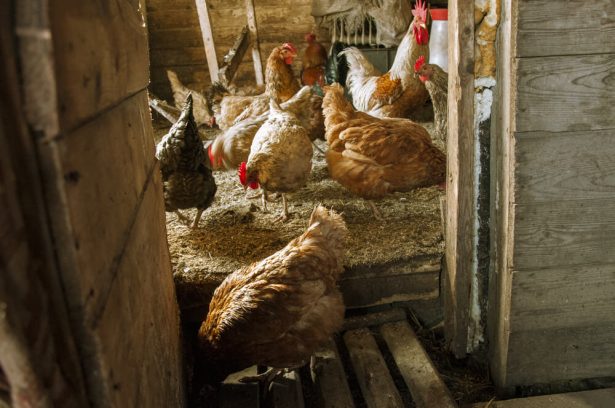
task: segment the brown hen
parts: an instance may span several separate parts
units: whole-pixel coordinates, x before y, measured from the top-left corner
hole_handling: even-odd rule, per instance
[[[226,130],[234,124],[246,119],[255,117],[264,113],[269,109],[269,100],[273,99],[279,103],[287,101],[300,89],[299,83],[292,70],[291,65],[298,52],[292,43],[286,43],[273,49],[267,61],[265,76],[265,93],[254,96],[224,96],[219,104],[214,104],[215,119],[220,129]]]
[[[209,311],[198,332],[199,358],[195,373],[196,381],[214,384],[222,380],[229,374],[256,364],[281,369],[299,366],[342,325],[344,306],[337,282],[343,270],[343,260],[347,230],[341,215],[317,205],[310,218],[308,228],[302,235],[289,242],[283,249],[264,259],[229,275],[215,291],[209,307]]]
[[[425,187],[442,183],[445,179],[446,169],[446,156],[434,146],[428,133],[423,127],[407,119],[380,119],[361,112],[356,112],[344,95],[342,87],[337,83],[326,87],[323,103],[323,111],[325,118],[326,136],[329,147],[326,156],[328,166],[331,177],[353,193],[368,200],[382,198],[390,193],[408,191],[418,187]],[[372,202],[368,201],[377,219],[382,217]]]

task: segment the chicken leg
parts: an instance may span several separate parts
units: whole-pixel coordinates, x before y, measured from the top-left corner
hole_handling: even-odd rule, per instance
[[[196,229],[200,220],[202,214],[204,210],[202,209],[197,209],[197,213],[191,227],[192,229]]]
[[[285,222],[289,219],[288,206],[287,202],[286,195],[282,193],[281,196],[282,196],[283,204],[283,210],[282,214],[278,217],[277,217],[275,221],[278,222],[278,221]]]
[[[374,217],[379,221],[383,221],[384,219],[381,213],[373,202],[368,200],[369,201],[367,201],[371,208],[373,212]]]

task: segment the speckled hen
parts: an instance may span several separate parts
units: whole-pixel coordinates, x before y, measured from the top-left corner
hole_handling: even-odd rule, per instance
[[[163,182],[163,189],[166,211],[175,211],[180,218],[184,218],[179,211],[180,209],[197,208],[197,214],[192,225],[193,229],[197,226],[202,213],[213,201],[217,189],[216,184],[209,165],[209,161],[199,137],[197,127],[192,112],[192,95],[188,94],[185,105],[178,120],[158,144],[156,150],[156,157],[159,159]]]

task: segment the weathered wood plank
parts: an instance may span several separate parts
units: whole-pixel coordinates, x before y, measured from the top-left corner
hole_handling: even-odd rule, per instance
[[[394,308],[386,310],[363,315],[353,316],[345,319],[343,325],[343,331],[379,325],[406,319],[406,314],[404,310],[399,308]]]
[[[259,408],[260,391],[257,383],[243,383],[239,380],[245,377],[257,375],[258,371],[255,365],[239,372],[229,375],[221,385],[219,392],[219,408],[235,408],[239,407],[252,408]]]
[[[597,55],[524,58],[518,60],[518,98],[516,114],[516,132],[541,131],[553,132],[610,129],[615,128],[615,67],[615,54],[599,54]]]
[[[516,57],[527,57],[557,55],[571,55],[609,53],[615,53],[615,18],[615,3],[611,0],[596,0],[588,3],[582,0],[533,0],[535,1],[517,2],[519,17]]]
[[[384,408],[403,407],[403,401],[394,383],[383,357],[380,352],[376,342],[368,329],[360,329],[346,332],[343,337],[349,353],[354,370],[366,403],[369,408]]]
[[[456,408],[457,406],[448,389],[438,374],[437,371],[413,330],[406,321],[385,324],[379,329],[404,379],[410,390],[417,408],[429,408],[433,407],[446,408]]]
[[[107,390],[111,406],[181,406],[183,401],[181,352],[180,347],[180,327],[173,281],[170,272],[170,261],[166,238],[166,226],[161,177],[156,167],[138,211],[137,217],[120,259],[116,276],[103,312],[98,320],[90,321],[88,325],[100,340],[98,353],[104,368],[100,378]],[[147,305],[155,306],[155,312]]]
[[[615,263],[605,265],[588,265],[518,272],[513,272],[512,283],[512,304],[510,318],[510,326],[512,331],[548,329],[593,325],[606,325],[615,323]]]
[[[536,203],[515,206],[515,227],[514,242],[515,250],[512,260],[515,270],[523,270],[567,266],[615,263],[615,210],[612,199],[590,199],[586,200],[572,200]]]
[[[615,406],[615,388],[593,390],[560,394],[555,394],[524,398],[520,398],[502,401],[484,402],[472,405],[471,408],[564,408],[610,408]]]
[[[577,379],[615,376],[615,368],[612,357],[615,353],[615,344],[612,340],[615,336],[615,325],[610,324],[580,326],[555,329],[511,332],[508,357],[509,363],[507,380],[510,384],[527,385]]]
[[[295,370],[278,377],[271,383],[272,402],[274,408],[304,408],[304,402],[300,376],[297,370]]]
[[[207,0],[195,0],[199,19],[199,23],[207,61],[211,83],[218,81],[218,70],[219,70],[211,24],[208,11]]]
[[[445,317],[447,324],[446,333],[451,349],[458,358],[466,354],[469,300],[473,253],[475,208],[474,185],[474,90],[474,18],[473,7],[468,7],[463,1],[455,0],[449,3],[449,36],[448,40],[449,82],[448,117],[449,129],[447,151],[447,178],[446,245],[447,285],[443,288],[446,299]]]
[[[391,275],[380,277],[370,277],[350,279],[342,279],[340,282],[340,288],[344,297],[344,301],[347,308],[352,308],[372,306],[395,302],[425,299],[433,299],[439,297],[439,272],[433,272],[429,273],[417,273],[409,274]]]
[[[224,57],[224,66],[220,68],[218,77],[224,84],[228,84],[232,81],[243,58],[247,50],[249,43],[249,35],[248,26],[245,26],[229,51]]]
[[[354,404],[337,348],[334,342],[331,339],[324,347],[314,353],[311,362],[311,369],[312,379],[318,395],[319,406],[323,408],[354,408]]]
[[[597,131],[552,133],[548,132],[536,132],[516,134],[515,152],[519,165],[515,170],[515,202],[519,204],[528,204],[536,202],[567,200],[600,199],[610,200],[615,199],[615,145],[613,141],[615,137],[615,129]]]
[[[504,392],[508,386],[507,379],[509,325],[511,279],[509,255],[512,251],[512,228],[513,176],[515,167],[514,140],[511,131],[514,126],[516,75],[513,62],[513,51],[516,45],[514,30],[516,23],[515,8],[511,9],[511,2],[506,1],[501,3],[501,19],[496,41],[497,55],[496,86],[494,94],[492,112],[491,146],[492,156],[490,171],[490,235],[491,239],[490,254],[493,272],[489,280],[489,302],[487,326],[490,352],[489,362],[491,374],[499,392]]]
[[[258,85],[264,84],[264,79],[263,66],[261,60],[260,48],[259,41],[260,42],[253,0],[245,0],[246,13],[248,21],[248,27],[249,27],[252,44],[252,56],[254,67],[256,83]]]
[[[58,141],[61,170],[59,182],[65,193],[65,206],[61,211],[65,211],[71,226],[65,244],[74,251],[77,271],[71,282],[76,285],[74,295],[68,302],[73,307],[85,306],[91,314],[105,302],[106,292],[117,267],[117,256],[121,253],[135,216],[134,210],[140,201],[154,162],[154,148],[147,92],[142,92]],[[60,215],[53,212],[52,216]]]
[[[57,88],[59,105],[60,127],[64,130],[70,130],[86,119],[147,87],[149,80],[149,64],[147,31],[138,1],[130,1],[110,2],[103,0],[84,2],[80,0],[69,0],[62,2],[62,7],[49,7],[55,65],[62,68],[56,71]]]

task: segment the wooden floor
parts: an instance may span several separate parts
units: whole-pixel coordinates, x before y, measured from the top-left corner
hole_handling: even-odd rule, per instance
[[[548,395],[533,397],[513,399],[504,401],[496,401],[471,405],[469,408],[484,408],[488,406],[490,408],[610,408],[615,407],[615,388],[607,388],[587,391]]]
[[[219,399],[221,407],[277,407],[297,408],[306,407],[342,408],[347,407],[390,407],[445,408],[457,406],[409,324],[405,309],[388,309],[380,312],[348,318],[345,322],[342,332],[333,339],[313,356],[310,365],[279,378],[272,385],[266,394],[255,384],[240,384],[239,378],[256,373],[256,366],[229,377],[221,389]]]

